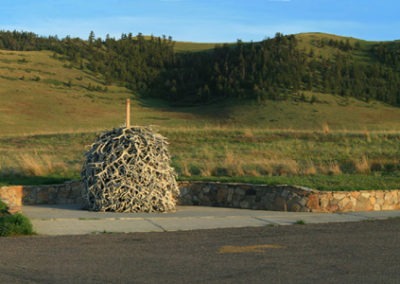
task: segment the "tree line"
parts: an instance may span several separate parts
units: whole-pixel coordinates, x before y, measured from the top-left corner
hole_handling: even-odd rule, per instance
[[[146,37],[142,35],[122,34],[118,40],[107,35],[105,39],[97,38],[92,31],[87,40],[68,37],[60,39],[55,36],[41,37],[29,32],[4,31],[0,33],[0,49],[19,50],[51,50],[57,58],[69,60],[73,66],[102,74],[106,85],[114,83],[122,84],[128,88],[145,96],[156,96],[170,101],[176,104],[196,104],[231,98],[266,100],[284,100],[294,96],[300,95],[303,90],[336,94],[345,97],[354,97],[367,101],[373,99],[400,106],[400,42],[377,43],[364,48],[363,52],[368,58],[360,61],[355,54],[362,48],[358,42],[353,45],[347,40],[320,40],[312,47],[317,49],[329,46],[333,52],[332,56],[322,56],[313,50],[301,49],[296,36],[277,33],[274,37],[258,42],[245,43],[239,40],[231,44],[216,45],[214,49],[197,52],[174,52],[174,42],[171,37]]]

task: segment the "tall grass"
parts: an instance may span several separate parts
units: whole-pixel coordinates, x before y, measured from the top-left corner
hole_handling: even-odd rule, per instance
[[[46,176],[65,173],[69,171],[68,170],[67,166],[64,162],[55,160],[56,158],[46,154],[40,155],[38,153],[34,153],[34,155],[28,154],[21,154],[18,159],[20,174],[31,176]]]
[[[327,133],[323,131],[269,130],[220,126],[206,126],[201,128],[197,127],[179,127],[172,129],[160,129],[161,133],[169,139],[172,162],[180,178],[217,177],[245,177],[262,178],[285,177],[289,178],[323,176],[337,177],[351,175],[358,176],[381,176],[385,180],[387,176],[398,177],[400,185],[400,132],[379,132],[369,131],[367,136],[364,131],[331,131]],[[60,176],[66,178],[78,178],[86,145],[90,145],[95,137],[95,133],[72,133],[68,134],[40,135],[9,138],[0,138],[0,178],[8,173],[30,176]]]
[[[381,172],[395,172],[400,170],[400,132],[378,132],[370,131],[367,136],[364,131],[335,131],[323,129],[319,131],[270,130],[230,128],[217,126],[218,127],[192,128],[176,129],[163,131],[166,136],[170,138],[174,161],[180,175],[187,176],[187,171],[180,171],[181,168],[189,169],[191,177],[199,172],[205,176],[229,176],[277,176],[316,175],[367,174]],[[183,160],[185,164],[184,168],[180,164]]]
[[[362,157],[356,160],[355,159],[354,165],[355,163],[355,169],[357,173],[368,174],[371,172],[371,166],[369,162],[367,157],[364,154]]]

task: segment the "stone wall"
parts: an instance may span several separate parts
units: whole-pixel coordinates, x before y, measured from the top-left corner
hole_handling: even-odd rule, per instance
[[[40,204],[83,204],[82,193],[83,186],[82,182],[78,181],[70,181],[62,184],[48,185],[24,186],[23,189],[22,203],[27,205]]]
[[[263,210],[309,212],[337,212],[360,211],[400,210],[400,190],[390,190],[333,192],[319,191],[301,187],[285,185],[261,185],[230,183],[204,182],[179,182],[180,194],[178,201],[178,205],[192,205],[213,206],[237,208]],[[63,184],[53,185],[0,187],[0,198],[7,203],[14,213],[19,211],[22,204],[30,205],[35,204],[83,204],[81,193],[84,185],[79,181],[71,181]]]
[[[12,213],[20,212],[21,210],[22,203],[23,187],[21,186],[2,186],[4,187],[0,187],[0,200],[1,200],[5,203],[6,203],[9,208],[9,212]]]
[[[199,182],[182,182],[179,184],[181,193],[178,203],[182,205],[193,205],[214,206],[261,210],[286,211],[309,212],[308,201],[310,195],[317,194],[318,191],[302,187],[283,185],[275,185],[277,186],[231,183]]]
[[[400,190],[353,191],[319,191],[297,186],[277,185],[279,186],[226,183],[186,182],[180,182],[181,195],[179,202],[186,205],[194,205],[217,206],[250,209],[255,209],[281,211],[310,212],[338,212],[363,211],[400,210]]]
[[[360,211],[370,211],[393,210],[400,210],[400,190],[378,190],[374,191],[357,191],[335,192],[318,192],[317,194],[309,196],[309,206],[312,212],[337,212]]]

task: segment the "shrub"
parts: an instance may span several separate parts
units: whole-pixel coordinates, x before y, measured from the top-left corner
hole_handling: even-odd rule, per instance
[[[0,236],[24,235],[28,235],[33,234],[33,230],[32,225],[29,219],[25,216],[19,213],[13,215],[9,214],[0,217]]]
[[[12,215],[8,212],[8,208],[6,204],[0,200],[0,236],[24,235],[29,235],[33,234],[33,230],[32,225],[29,219],[25,216],[19,213]]]
[[[0,217],[4,215],[9,214],[8,211],[8,207],[4,202],[0,200]]]

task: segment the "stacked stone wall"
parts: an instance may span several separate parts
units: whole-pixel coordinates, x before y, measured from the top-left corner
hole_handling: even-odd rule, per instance
[[[400,210],[400,190],[377,190],[375,191],[357,191],[335,192],[320,192],[314,196],[310,196],[310,200],[318,200],[318,204],[317,202],[310,203],[310,208],[314,212],[337,212],[360,211],[371,211],[394,210]]]
[[[181,194],[179,202],[183,205],[193,205],[216,206],[249,209],[281,211],[308,212],[339,212],[362,211],[400,210],[400,190],[380,190],[358,191],[319,191],[302,187],[283,185],[262,185],[223,183],[185,182],[181,182],[180,185]]]
[[[82,192],[83,188],[83,183],[80,181],[70,181],[62,184],[48,185],[24,186],[23,189],[22,203],[26,205],[43,204],[83,204]]]
[[[283,185],[270,186],[268,185],[257,185],[251,184],[203,182],[182,182],[179,184],[181,193],[179,201],[180,205],[193,205],[214,206],[261,210],[286,211],[309,212],[308,203],[309,196],[318,192],[314,190],[302,187]]]
[[[23,187],[21,186],[2,186],[4,187],[0,187],[0,200],[2,200],[8,207],[8,211],[11,213],[16,213],[21,211],[22,203]]]
[[[227,207],[260,210],[307,212],[338,212],[361,211],[400,210],[400,190],[352,191],[319,191],[307,188],[287,185],[262,185],[231,183],[205,182],[186,182],[179,182],[180,195],[177,201],[177,205],[193,205]],[[12,212],[17,212],[21,210],[21,205],[46,204],[83,204],[82,194],[83,184],[79,181],[73,181],[62,184],[53,185],[0,187],[0,199],[8,204]]]

